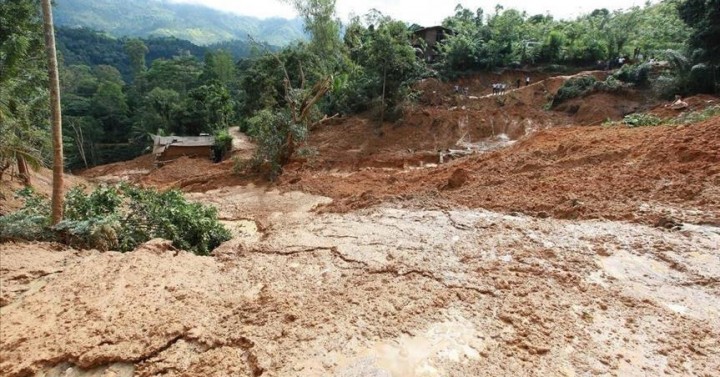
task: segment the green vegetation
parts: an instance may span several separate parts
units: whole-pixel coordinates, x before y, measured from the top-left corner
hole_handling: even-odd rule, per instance
[[[13,165],[17,164],[19,174],[28,185],[30,182],[29,167],[38,167],[49,161],[51,155],[47,69],[45,65],[42,25],[38,4],[27,1],[18,1],[8,2],[2,1],[0,5],[0,176]]]
[[[699,111],[685,112],[670,121],[671,124],[683,125],[688,124],[698,123],[716,116],[720,115],[720,105],[716,105],[704,109]]]
[[[102,65],[91,67],[84,65],[65,66],[62,72],[63,113],[65,126],[68,131],[65,135],[66,163],[70,168],[86,167],[133,158],[144,151],[151,134],[197,135],[201,133],[213,134],[226,129],[236,118],[238,86],[233,58],[226,52],[206,52],[203,62],[190,55],[176,56],[170,59],[157,59],[152,61],[149,68],[144,65],[144,54],[149,51],[141,39],[127,40],[129,48],[124,49],[133,56],[132,80],[131,84],[126,84],[120,72],[112,66]]]
[[[631,127],[655,126],[659,125],[663,123],[661,119],[651,114],[638,113],[626,115],[623,119],[622,123]]]
[[[678,0],[666,0],[659,3],[642,7],[633,7],[626,11],[611,11],[599,9],[573,20],[556,20],[550,15],[531,15],[512,9],[506,9],[498,5],[491,14],[486,14],[483,9],[471,10],[458,5],[455,14],[444,21],[442,25],[454,31],[440,47],[442,59],[438,67],[445,77],[454,77],[463,72],[529,64],[538,65],[552,64],[582,66],[606,66],[607,62],[624,56],[632,60],[647,59],[667,49],[681,49],[691,33],[691,29],[683,23],[677,12]]]
[[[580,68],[613,69],[614,73],[601,83],[591,76],[568,79],[547,108],[598,91],[615,92],[631,87],[653,88],[660,97],[718,91],[720,0],[667,0],[618,12],[599,8],[574,20],[555,20],[551,15],[532,15],[498,6],[489,12],[456,7],[455,13],[443,21],[449,35],[433,48],[437,55],[429,64],[422,59],[425,43],[412,33],[422,28],[373,11],[342,26],[335,14],[335,0],[288,0],[299,12],[300,20],[258,20],[221,13],[207,8],[158,1],[68,0],[56,4],[59,48],[66,167],[73,169],[132,158],[148,150],[150,135],[216,135],[215,155],[218,159],[232,147],[228,127],[238,125],[260,146],[251,162],[235,162],[233,172],[240,173],[253,169],[273,179],[293,156],[308,153],[302,142],[315,127],[338,115],[362,114],[379,125],[402,118],[417,97],[413,84],[426,77],[455,78],[471,72],[510,68],[573,73]],[[89,195],[77,190],[68,195],[67,220],[54,228],[47,225],[46,202],[30,196],[24,210],[2,218],[8,238],[44,238],[40,230],[49,230],[48,237],[75,244],[127,250],[148,237],[159,236],[174,239],[178,246],[206,253],[223,237],[212,221],[214,214],[182,202],[178,193],[148,193],[137,188],[103,188]],[[28,168],[48,163],[50,157],[47,70],[43,52],[42,27],[36,0],[0,1],[0,175],[15,164],[29,183]],[[625,124],[636,126],[663,124],[657,119],[642,113],[626,117]],[[688,114],[675,122],[687,122],[717,113],[717,109],[700,114]],[[173,214],[163,212],[157,207],[176,208]],[[25,226],[10,226],[11,220]]]
[[[638,85],[646,85],[649,80],[650,64],[646,63],[642,63],[634,65],[628,64],[621,67],[618,71],[613,74],[613,77],[625,83],[630,83]]]
[[[160,59],[168,60],[181,55],[190,55],[200,60],[209,52],[228,51],[233,58],[238,59],[252,56],[254,49],[252,43],[245,40],[234,40],[221,42],[206,46],[199,46],[189,41],[171,37],[130,38],[126,37],[118,38],[113,37],[104,32],[86,28],[78,28],[58,27],[56,31],[59,52],[63,59],[65,66],[83,65],[88,66],[107,65],[115,67],[122,75],[125,82],[131,82],[133,70],[131,60],[134,50],[128,50],[127,45],[141,41],[145,48],[137,44],[133,54],[144,52],[142,59],[150,62]],[[270,50],[278,50],[275,46],[263,45]],[[146,67],[141,60],[136,63]]]
[[[569,99],[581,97],[597,91],[612,92],[618,91],[623,87],[623,83],[640,86],[649,84],[649,77],[650,65],[646,63],[633,65],[629,64],[623,66],[610,76],[604,81],[598,81],[592,76],[583,76],[570,78],[559,89],[553,99],[550,107],[552,108]]]
[[[84,27],[104,31],[115,37],[154,37],[158,38],[173,37],[189,41],[199,45],[207,45],[232,40],[247,40],[248,35],[259,41],[278,46],[283,46],[304,37],[301,20],[270,19],[264,20],[231,14],[196,5],[182,4],[167,1],[149,0],[64,0],[57,3],[55,11],[56,25],[72,28]]]
[[[608,121],[605,125],[611,126],[622,125],[626,125],[630,127],[639,127],[665,125],[685,125],[698,123],[716,116],[720,115],[720,105],[715,105],[704,109],[696,111],[686,111],[673,118],[666,119],[662,119],[651,114],[641,113],[637,113],[626,115],[622,121],[616,122]]]
[[[102,186],[89,193],[85,187],[76,187],[65,195],[65,219],[55,226],[50,226],[50,211],[49,202],[29,189],[23,190],[17,194],[25,199],[25,206],[17,212],[0,218],[0,242],[11,240],[30,240],[63,242],[75,247],[128,251],[153,238],[164,238],[172,241],[174,246],[201,255],[207,255],[217,246],[230,238],[230,234],[217,220],[217,210],[213,207],[187,202],[179,191],[158,192],[151,189],[144,189],[128,185]]]
[[[553,107],[569,99],[582,96],[588,93],[594,89],[597,81],[593,76],[581,76],[579,77],[569,78],[558,90],[556,95],[554,96],[552,104]]]

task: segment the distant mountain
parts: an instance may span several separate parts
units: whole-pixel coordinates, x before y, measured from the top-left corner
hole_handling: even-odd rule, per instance
[[[302,21],[298,19],[288,20],[279,18],[262,20],[257,18],[236,15],[197,5],[171,3],[163,0],[56,0],[54,11],[56,25],[74,28],[83,27],[104,31],[115,37],[131,36],[146,37],[174,37],[187,40],[199,45],[205,45],[237,39],[246,40],[249,35],[257,41],[279,46],[283,46],[293,41],[305,38]]]
[[[62,60],[66,66],[75,65],[85,65],[89,66],[104,65],[109,65],[117,68],[128,83],[131,78],[131,71],[130,62],[124,48],[127,37],[117,38],[110,36],[105,33],[86,28],[78,28],[56,27],[57,45]],[[207,51],[224,50],[233,55],[235,59],[245,58],[252,55],[254,49],[271,50],[277,50],[277,47],[268,45],[258,46],[246,40],[232,40],[206,46],[199,46],[189,41],[171,37],[151,37],[142,39],[148,50],[146,60],[148,64],[157,59],[169,59],[181,55],[191,55],[202,61]]]

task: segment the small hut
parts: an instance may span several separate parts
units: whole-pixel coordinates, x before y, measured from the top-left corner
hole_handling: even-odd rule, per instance
[[[153,152],[157,161],[163,162],[175,159],[183,156],[196,157],[204,157],[209,159],[213,159],[213,148],[215,141],[214,136],[161,136],[153,135],[153,139],[154,143]]]
[[[422,50],[424,59],[428,62],[433,62],[439,54],[438,44],[444,40],[447,36],[452,34],[452,30],[449,29],[442,26],[434,26],[420,29],[413,32],[413,46],[417,48],[425,47]]]

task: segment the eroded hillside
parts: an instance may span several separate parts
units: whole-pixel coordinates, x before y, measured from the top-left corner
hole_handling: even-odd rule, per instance
[[[677,115],[661,105],[646,102],[636,93],[588,97],[576,113],[543,110],[547,94],[559,86],[553,77],[508,94],[504,99],[471,92],[472,98],[455,96],[451,87],[436,86],[437,102],[424,104],[395,124],[379,126],[362,118],[342,119],[314,131],[305,147],[312,153],[291,163],[277,182],[267,183],[253,176],[229,176],[233,161],[214,164],[206,160],[183,158],[157,168],[150,157],[89,169],[83,176],[96,181],[129,180],[146,186],[182,188],[189,199],[214,205],[235,236],[209,256],[200,258],[157,239],[130,253],[80,251],[49,244],[0,244],[0,374],[10,376],[433,376],[714,375],[720,368],[720,117],[683,126],[631,127],[590,125],[607,116],[617,120],[629,106],[671,116]],[[237,156],[249,158],[253,145],[240,137],[235,146]],[[713,97],[694,97],[689,111],[717,104]]]

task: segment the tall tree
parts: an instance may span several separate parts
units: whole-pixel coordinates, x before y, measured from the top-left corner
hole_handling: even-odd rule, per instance
[[[720,62],[720,0],[687,0],[678,6],[680,17],[685,23],[693,29],[689,42],[691,47],[703,49],[703,56],[714,63]]]
[[[149,50],[142,40],[135,38],[127,40],[124,45],[124,49],[130,60],[132,72],[134,78],[145,71],[147,69],[146,64],[146,60],[145,58]]]
[[[285,0],[294,6],[303,19],[305,29],[311,36],[310,47],[313,53],[323,58],[322,63],[325,67],[325,70],[331,73],[334,69],[341,56],[343,44],[340,38],[340,22],[335,15],[335,6],[336,0]]]
[[[59,75],[58,69],[51,1],[49,0],[42,0],[43,26],[47,53],[50,96],[50,102],[52,126],[53,154],[53,177],[52,200],[52,223],[56,224],[62,220],[63,214],[63,170],[64,164],[63,153],[61,108],[60,98]]]

